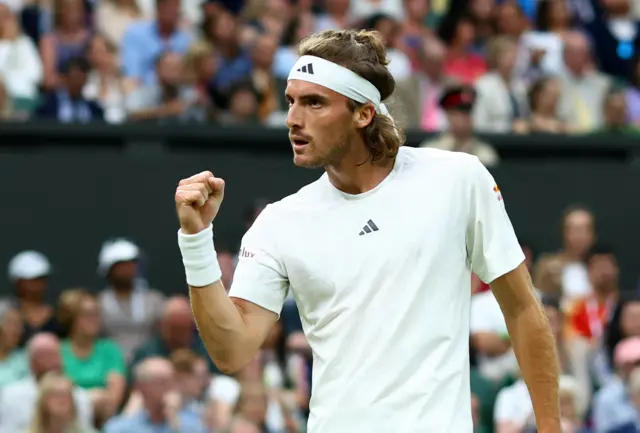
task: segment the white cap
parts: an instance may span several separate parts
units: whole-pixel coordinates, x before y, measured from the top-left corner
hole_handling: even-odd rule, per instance
[[[140,250],[136,245],[129,241],[124,239],[117,239],[117,240],[106,242],[103,246],[98,259],[99,262],[98,271],[101,275],[106,276],[113,265],[119,262],[132,261],[138,259],[140,254]]]
[[[12,258],[8,266],[8,276],[10,281],[14,282],[20,279],[34,279],[47,276],[51,273],[51,266],[49,260],[42,254],[35,251],[23,251]]]

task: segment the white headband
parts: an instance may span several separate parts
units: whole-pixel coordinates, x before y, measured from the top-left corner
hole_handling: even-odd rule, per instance
[[[380,93],[373,84],[352,71],[335,63],[329,61],[318,57],[305,55],[299,58],[291,70],[287,80],[297,79],[320,85],[345,96],[357,102],[362,103],[371,102],[374,106],[377,113],[391,117],[389,112],[386,107],[382,102]]]

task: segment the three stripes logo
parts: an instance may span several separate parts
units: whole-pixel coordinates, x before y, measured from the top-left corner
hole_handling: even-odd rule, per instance
[[[371,220],[369,220],[364,226],[362,230],[359,234],[360,236],[377,231],[379,230],[379,229],[375,223]]]
[[[314,76],[313,65],[310,63],[297,69],[298,72],[307,73]]]

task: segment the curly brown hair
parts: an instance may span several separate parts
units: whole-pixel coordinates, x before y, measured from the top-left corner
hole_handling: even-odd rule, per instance
[[[379,32],[366,30],[329,30],[314,34],[301,41],[298,51],[299,56],[307,55],[319,57],[340,65],[354,72],[374,85],[380,93],[383,101],[389,97],[394,91],[396,82],[386,66],[390,63],[386,56],[386,50],[384,42]],[[370,123],[362,132],[365,143],[371,155],[371,162],[383,162],[396,156],[399,148],[405,142],[405,135],[389,116],[377,113]],[[355,101],[349,100],[350,109],[354,110],[363,104]]]

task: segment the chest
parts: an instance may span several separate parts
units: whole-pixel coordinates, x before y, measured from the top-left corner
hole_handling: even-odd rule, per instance
[[[459,205],[460,201],[447,186],[436,183],[425,189],[393,191],[362,203],[349,202],[314,214],[300,215],[302,222],[291,226],[289,240],[283,250],[288,252],[283,259],[291,289],[302,314],[325,309],[317,307],[347,305],[355,308],[374,293],[397,290],[412,290],[407,286],[417,285],[429,275],[435,277],[453,263],[464,263],[466,255],[465,242],[465,212]]]

